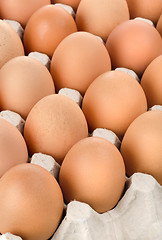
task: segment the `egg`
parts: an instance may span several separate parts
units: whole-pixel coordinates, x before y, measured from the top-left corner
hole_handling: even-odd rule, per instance
[[[162,96],[161,92],[162,86],[162,67],[161,69],[162,63],[162,55],[160,55],[151,62],[145,70],[141,79],[141,85],[145,93],[147,99],[148,105],[149,109],[150,108],[155,105],[162,105]]]
[[[147,102],[146,97],[142,88],[139,83],[135,78],[128,74],[124,72],[115,70],[116,71],[109,71],[100,75],[99,77],[94,80],[87,90],[84,96],[82,106],[83,113],[84,113],[87,120],[90,132],[97,128],[105,128],[114,132],[121,139],[131,122],[138,116],[146,111],[147,111]]]
[[[76,16],[76,22],[78,29],[79,30],[86,31],[94,34],[99,36],[105,41],[112,30],[120,23],[129,19],[129,14],[128,7],[126,1],[127,0],[99,0],[101,1],[95,0],[82,0],[79,5],[77,9]]]
[[[77,141],[88,136],[88,129],[86,120],[84,115],[80,108],[73,100],[66,96],[57,94],[52,94],[40,100],[32,109],[27,117],[24,129],[24,136],[28,146],[29,154],[32,155],[39,152],[50,155],[60,164],[68,151]]]
[[[17,56],[21,56],[24,55],[24,48],[22,43],[21,40],[16,32],[7,22],[0,20],[0,57],[0,68],[9,60]]]
[[[162,38],[162,13],[159,18],[157,23],[156,28],[160,34]]]
[[[136,72],[140,78],[146,68],[152,60],[162,54],[162,40],[160,35],[156,28],[152,26],[148,23],[142,20],[134,20],[130,20],[120,24],[112,31],[107,40],[106,45],[112,62],[113,68],[119,67],[123,67],[128,68]]]
[[[0,0],[0,16],[2,19],[6,19],[18,21],[24,28],[27,22],[30,17],[36,10],[45,5],[50,4],[50,0],[27,0],[29,1],[23,0],[13,0],[15,1],[9,0]]]
[[[76,11],[79,4],[81,0],[52,0],[51,2],[55,4],[56,3],[60,3],[65,4],[70,6]]]
[[[47,54],[50,57],[52,57],[54,51],[59,43],[67,36],[72,33],[77,31],[76,23],[75,22],[72,16],[66,10],[59,6],[56,6],[51,4],[43,7],[37,10],[30,18],[27,24],[24,32],[24,36],[23,40],[26,53],[37,51],[43,53]]]
[[[0,119],[0,177],[2,177],[7,170],[16,165],[22,163],[26,163],[28,160],[28,152],[26,144],[23,137],[17,128],[9,122],[8,121],[1,118]]]
[[[50,71],[53,77],[57,91],[63,88],[71,88],[79,91],[83,95],[90,84],[94,79],[104,72],[111,70],[111,61],[108,53],[106,48],[99,38],[88,32],[77,32],[72,34],[71,34],[64,39],[58,46],[55,51],[52,58]]]
[[[156,25],[157,22],[159,18],[161,13],[162,13],[162,0],[155,0],[157,1],[151,0],[142,0],[144,1],[138,0],[126,0],[129,8],[130,16],[132,18],[140,17],[145,18],[150,20]]]
[[[105,212],[113,208],[117,203],[121,197],[124,189],[125,183],[125,168],[123,160],[121,155],[117,148],[113,144],[106,140],[98,137],[90,137],[81,140],[74,145],[69,151],[65,157],[60,170],[59,181],[63,194],[65,201],[68,203],[73,200],[77,200],[89,204],[93,209],[99,213]]]
[[[6,172],[3,176],[0,181],[0,232],[3,234],[7,232],[17,235],[26,240],[46,240],[51,237],[54,232],[58,226],[62,217],[63,209],[63,198],[61,190],[56,180],[48,171],[41,167],[37,165],[29,163],[24,164],[20,164],[12,168]]]
[[[14,58],[9,61],[1,68],[0,73],[0,110],[10,110],[16,112],[22,116],[25,119],[32,108],[35,104],[37,102],[42,98],[48,95],[55,93],[55,88],[53,80],[49,72],[45,66],[37,60],[27,56],[21,56]]]
[[[134,120],[129,127],[126,132],[124,136],[123,140],[121,144],[121,153],[123,157],[125,164],[126,168],[127,176],[131,176],[133,173],[138,172],[146,173],[152,175],[162,186],[162,160],[161,162],[162,156],[162,111],[155,110],[153,111],[149,111],[144,113]]]

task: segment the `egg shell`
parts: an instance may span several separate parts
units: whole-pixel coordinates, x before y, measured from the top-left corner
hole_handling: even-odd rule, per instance
[[[3,19],[13,20],[17,21],[24,27],[31,16],[36,10],[43,6],[50,4],[50,0],[27,0],[29,1],[23,0],[13,0],[15,1],[9,0],[0,0],[0,17]]]
[[[70,6],[76,11],[77,8],[81,0],[51,0],[51,1],[53,4],[58,3],[60,3],[65,4]]]
[[[64,4],[60,3],[56,3],[55,6],[59,6],[66,10],[69,14],[70,12],[70,16],[71,14],[72,16],[75,20],[75,12],[71,6]]]
[[[109,0],[82,0],[79,5],[76,14],[76,23],[79,31],[86,31],[94,34],[100,36],[106,42],[107,38],[112,30],[120,23],[129,19],[129,13],[127,4],[125,0],[115,0],[117,1]]]
[[[82,139],[78,142],[69,150],[64,159],[60,169],[59,179],[59,183],[63,192],[65,203],[68,203],[73,200],[76,200],[87,203],[95,210],[100,213],[105,212],[114,207],[117,203],[122,195],[124,189],[125,183],[125,168],[123,160],[120,153],[114,145],[108,141],[102,138],[96,137],[90,137]]]
[[[142,88],[135,78],[124,72],[120,71],[109,71],[102,74],[97,78],[93,82],[89,87],[86,92],[83,99],[82,106],[83,113],[84,113],[87,120],[90,132],[97,128],[105,128],[110,130],[114,132],[119,138],[121,140],[126,130],[132,121],[138,116],[147,110],[147,102],[146,97]]]
[[[46,67],[37,60],[34,59],[27,56],[21,56],[14,58],[9,61],[1,68],[0,73],[0,110],[9,110],[14,111],[21,115],[21,117],[25,119],[34,105],[42,98],[48,95],[55,93],[55,88],[53,80],[49,72]]]
[[[137,19],[126,21],[119,25],[112,31],[107,40],[106,46],[110,55],[111,60],[113,68],[124,67],[132,70],[136,72],[140,78],[144,71],[151,61],[157,57],[162,54],[162,40],[160,35],[156,28],[152,26],[144,21]]]
[[[138,0],[126,0],[127,2],[130,14],[130,18],[141,17],[149,19],[154,22],[155,26],[159,18],[162,11],[162,0],[155,0],[157,1],[151,0],[142,0],[144,1]]]
[[[56,91],[58,91],[62,88],[71,88],[79,91],[83,95],[90,84],[93,80],[101,74],[111,69],[111,61],[108,53],[106,48],[103,44],[97,37],[90,33],[84,32],[76,32],[68,36],[59,44],[54,53],[51,62],[50,71],[55,83]]]
[[[73,18],[66,10],[59,6],[52,5],[48,5],[39,9],[32,15],[27,24],[24,32],[24,36],[23,40],[26,53],[37,51],[43,53],[47,54],[50,57],[52,57],[54,51],[60,42],[67,36],[72,33],[77,31],[76,23],[75,22]]]
[[[62,193],[58,184],[56,180],[48,171],[41,167],[30,163],[20,164],[8,170],[1,180],[0,183],[0,232],[3,234],[7,232],[20,236],[22,239],[31,240],[44,240],[49,238],[53,234],[61,220],[63,211],[63,198]]]
[[[7,22],[0,20],[0,53],[1,51],[0,58],[0,68],[8,61],[13,58],[17,56],[23,56],[24,54],[24,48],[21,40],[16,32]]]
[[[126,168],[127,176],[131,176],[134,172],[140,172],[147,173],[151,175],[162,185],[162,160],[161,162],[162,154],[162,111],[155,110],[153,111],[149,111],[142,114],[133,121],[127,130],[122,141],[121,146],[121,153],[123,157],[125,164]]]
[[[160,34],[162,38],[162,13],[159,18],[157,23],[156,28]]]
[[[61,165],[64,158],[69,149],[79,140],[88,136],[88,128],[86,120],[84,115],[79,106],[72,100],[69,97],[58,94],[52,94],[42,99],[33,107],[28,116],[25,123],[24,132],[24,136],[28,146],[29,154],[32,155],[39,152],[50,155]]]
[[[141,80],[141,85],[145,93],[147,99],[148,105],[149,108],[153,106],[154,105],[162,105],[162,96],[161,92],[162,86],[162,67],[161,69],[162,63],[162,55],[161,55],[156,58],[149,64],[144,72],[142,77]]]
[[[28,152],[26,144],[22,135],[16,127],[12,124],[6,120],[0,118],[0,177],[2,177],[7,170],[16,165],[22,163],[26,163],[28,160]]]

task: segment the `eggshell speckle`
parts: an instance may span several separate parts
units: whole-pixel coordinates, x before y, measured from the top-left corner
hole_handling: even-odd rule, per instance
[[[0,20],[0,68],[9,60],[17,56],[21,56],[24,55],[24,48],[22,43],[21,40],[16,32],[7,22]]]
[[[69,97],[58,94],[52,94],[52,95],[45,97],[38,102],[32,109],[27,117],[24,129],[24,136],[27,143],[30,155],[33,155],[34,153],[41,152],[50,155],[60,164],[68,151],[72,146],[74,144],[81,139],[88,136],[88,129],[86,119],[79,106],[72,100]]]
[[[60,170],[59,181],[66,202],[69,202],[74,199],[83,202],[87,203],[95,210],[100,213],[105,212],[109,210],[114,207],[119,200],[122,195],[124,189],[125,181],[125,168],[124,163],[122,157],[120,153],[114,145],[108,141],[102,138],[96,137],[90,137],[81,140],[72,147],[65,157]]]

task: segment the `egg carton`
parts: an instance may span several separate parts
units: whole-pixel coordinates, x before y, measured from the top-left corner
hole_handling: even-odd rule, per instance
[[[114,209],[104,213],[100,214],[95,211],[87,204],[76,201],[70,202],[67,206],[65,205],[66,212],[65,216],[60,225],[50,240],[63,240],[67,239],[74,240],[92,240],[98,239],[103,240],[107,239],[116,240],[146,240],[161,240],[162,236],[162,186],[150,175],[140,173],[132,174],[132,177],[126,179],[126,188],[123,196]],[[60,165],[50,156],[40,153],[35,153],[30,160],[31,164],[36,164],[45,168],[58,180]],[[13,124],[23,135],[23,132],[25,121],[19,114],[8,110],[0,112],[0,116]],[[115,133],[107,129],[97,128],[92,133],[90,136],[102,137],[110,141],[119,149],[121,143]],[[21,240],[21,238],[10,233],[6,233],[0,236],[0,240]],[[80,98],[79,92],[68,89],[64,89],[62,93],[76,101],[78,103],[73,95],[77,94]],[[148,110],[162,110],[162,106],[156,105]]]

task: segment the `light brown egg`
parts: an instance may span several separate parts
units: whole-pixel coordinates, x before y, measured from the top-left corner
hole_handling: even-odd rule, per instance
[[[81,0],[53,0],[50,2],[55,3],[60,3],[65,4],[70,6],[76,11],[77,8]]]
[[[53,94],[42,99],[33,107],[28,116],[26,120],[24,131],[24,136],[27,143],[30,155],[40,152],[53,156],[56,161],[60,164],[68,151],[77,141],[88,136],[88,129],[86,120],[84,115],[79,106],[72,100],[68,97],[63,95]]]
[[[157,23],[156,28],[160,34],[162,38],[162,13],[159,18]]]
[[[112,62],[113,68],[120,67],[125,67],[135,71],[140,77],[146,68],[150,63],[153,59],[162,54],[162,40],[160,35],[158,31],[152,26],[148,23],[142,20],[131,20],[123,22],[119,25],[112,31],[107,40],[106,45]]]
[[[31,51],[36,51],[47,54],[50,57],[52,57],[54,51],[59,43],[67,36],[72,33],[77,31],[77,28],[74,20],[72,16],[66,10],[59,6],[52,5],[48,5],[39,9],[32,15],[27,24],[25,29],[24,36],[23,40],[26,53],[33,52]]]
[[[105,41],[112,30],[120,23],[129,19],[129,14],[128,7],[126,1],[127,0],[99,0],[101,1],[95,0],[82,0],[79,5],[76,14],[76,23],[79,31],[80,30],[90,32],[94,34],[99,36]]]
[[[21,40],[16,32],[7,22],[0,20],[0,68],[9,60],[17,56],[20,56],[24,55],[24,50],[23,45],[21,41]]]
[[[90,133],[96,128],[105,128],[111,130],[116,133],[119,138],[121,139],[131,122],[138,116],[147,110],[147,104],[146,97],[143,90],[138,81],[128,74],[124,72],[120,71],[108,71],[110,72],[104,73],[94,80],[87,90],[84,96],[82,106],[83,113],[85,114],[89,127]]]
[[[61,219],[63,211],[63,198],[61,190],[56,180],[48,171],[41,167],[37,165],[28,163],[24,164],[20,164],[12,168],[8,171],[3,176],[0,181],[0,232],[3,234],[7,232],[17,235],[26,240],[47,240],[53,234],[57,227]]]
[[[162,132],[162,111],[149,111],[141,115],[133,121],[127,130],[124,136],[121,146],[121,153],[124,159],[127,175],[130,176],[136,172],[141,172],[145,173],[150,174],[162,185]]]
[[[130,17],[133,18],[140,17],[148,19],[152,21],[156,25],[157,22],[159,18],[161,13],[162,13],[162,0],[141,0],[126,0],[127,2],[130,14]]]
[[[21,56],[14,58],[9,61],[1,68],[0,73],[0,110],[11,110],[18,113],[25,119],[33,106],[42,98],[48,95],[55,93],[55,89],[53,80],[49,72],[46,67],[37,60],[30,57],[24,56]]]
[[[26,144],[23,137],[17,128],[14,126],[9,122],[8,121],[1,118],[0,119],[0,177],[10,168],[18,164],[22,163],[26,163],[28,160],[28,153]]]
[[[105,212],[113,208],[121,198],[124,189],[125,183],[125,168],[123,160],[121,155],[117,148],[113,144],[106,140],[101,138],[95,137],[90,137],[81,140],[72,147],[65,157],[60,170],[59,181],[66,202],[68,203],[73,200],[76,200],[87,203],[96,211],[99,213]]]
[[[18,21],[24,28],[26,24],[31,15],[38,9],[43,6],[46,5],[50,4],[50,0],[13,0],[0,0],[0,16],[2,19],[6,19]]]
[[[101,74],[111,69],[111,63],[109,55],[105,46],[98,37],[90,33],[84,32],[77,32],[72,34],[71,34],[62,41],[56,49],[52,58],[51,64],[51,68],[50,70],[54,80],[57,91],[62,88],[66,87],[78,90],[82,94],[84,94],[86,90],[92,81]]]
[[[144,72],[144,73],[141,80],[141,85],[145,93],[147,99],[148,105],[148,107],[152,107],[154,105],[162,105],[162,55],[160,55],[160,56],[154,59],[148,66]]]

